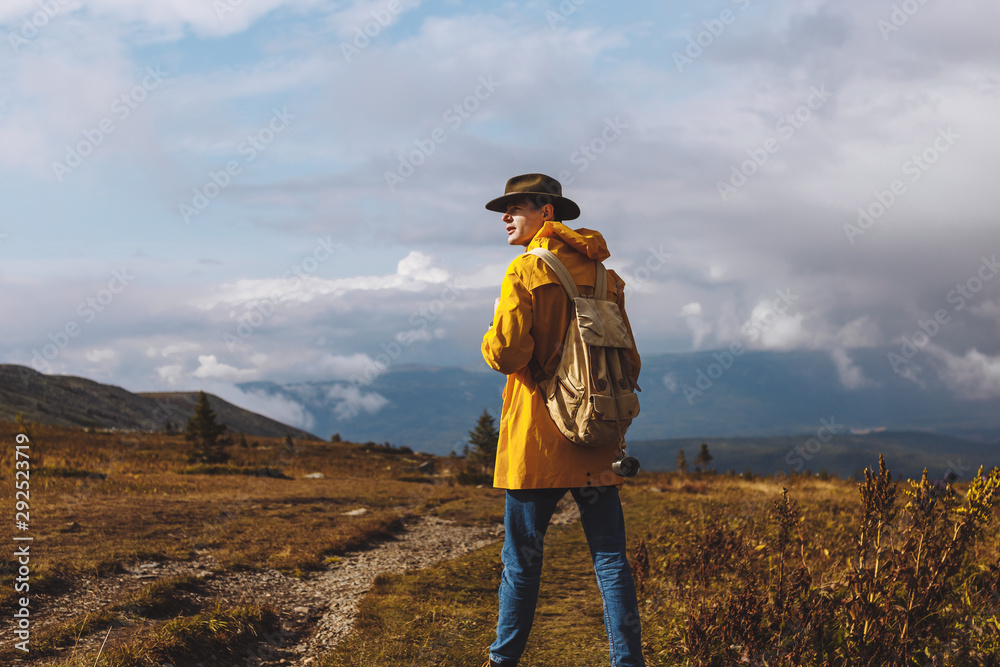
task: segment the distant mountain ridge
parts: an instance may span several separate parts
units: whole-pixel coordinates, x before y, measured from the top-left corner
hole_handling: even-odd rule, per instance
[[[50,425],[153,431],[163,431],[169,423],[182,429],[193,413],[198,392],[149,393],[137,394],[118,387],[75,376],[45,375],[25,366],[2,364],[0,368],[0,420],[13,421],[17,413],[22,413],[27,421]],[[284,437],[287,433],[298,439],[318,439],[313,434],[241,408],[209,393],[209,402],[221,423],[225,423],[231,432],[260,437]]]
[[[638,451],[650,441],[661,444],[650,451],[643,465],[671,469],[681,440],[715,443],[720,450],[739,442],[755,460],[744,459],[738,447],[717,464],[721,470],[772,472],[795,465],[784,460],[790,450],[822,432],[824,422],[834,424],[833,440],[823,443],[823,454],[801,467],[851,475],[857,459],[850,452],[871,452],[873,447],[893,448],[901,459],[914,452],[907,465],[941,467],[970,440],[985,446],[977,456],[986,460],[1000,441],[1000,411],[997,400],[963,400],[929,370],[917,384],[893,372],[886,358],[887,347],[851,350],[849,362],[856,367],[849,390],[841,381],[842,370],[825,350],[749,351],[731,359],[718,351],[644,356],[641,375],[640,414],[627,435]],[[385,442],[439,455],[461,450],[484,407],[499,418],[505,377],[483,365],[481,369],[395,365],[368,384],[343,381],[286,383],[252,382],[238,384],[240,390],[261,400],[299,406],[309,429],[325,439],[335,433],[353,442]],[[44,376],[25,366],[0,366],[0,418],[9,419],[20,409],[29,420],[68,425],[131,428],[155,427],[158,408],[180,411],[168,421],[183,425],[193,408],[195,393],[130,393],[123,389],[68,376]],[[213,398],[212,406],[233,431],[260,435],[306,437],[306,432]]]
[[[631,442],[628,447],[629,454],[637,457],[645,470],[676,470],[678,453],[682,449],[690,469],[694,471],[694,461],[704,441],[714,458],[709,467],[720,473],[728,472],[784,475],[827,472],[843,478],[858,477],[865,468],[878,469],[878,454],[884,455],[889,471],[894,475],[919,480],[925,467],[931,480],[943,479],[951,473],[960,480],[968,481],[982,465],[987,470],[1000,465],[1000,445],[971,441],[947,435],[920,432],[885,431],[876,433],[809,434],[763,438],[695,438]]]
[[[927,376],[921,386],[891,371],[884,348],[851,350],[851,360],[861,372],[857,388],[845,389],[830,353],[811,349],[785,352],[748,351],[730,360],[717,351],[644,356],[640,379],[640,414],[628,432],[630,441],[689,438],[773,437],[816,433],[825,419],[843,426],[836,435],[874,430],[944,434],[987,443],[1000,443],[1000,411],[997,400],[964,400],[956,397],[942,381]],[[505,377],[483,366],[483,370],[405,366],[393,367],[367,384],[334,381],[280,384],[267,382],[241,383],[242,391],[298,403],[314,420],[313,430],[325,437],[335,432],[352,441],[389,442],[440,455],[461,448],[484,408],[499,418]]]

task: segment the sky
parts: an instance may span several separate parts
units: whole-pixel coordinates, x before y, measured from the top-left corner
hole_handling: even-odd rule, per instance
[[[394,0],[5,0],[0,9],[0,292],[4,316],[0,360],[49,373],[78,375],[140,391],[206,390],[297,425],[309,426],[298,405],[238,389],[237,383],[333,381],[330,407],[345,415],[376,412],[386,403],[362,381],[403,363],[486,368],[478,349],[506,268],[521,249],[508,247],[501,216],[483,209],[511,176],[539,171],[557,178],[584,214],[569,225],[602,231],[612,253],[606,264],[625,279],[628,312],[641,354],[730,348],[827,351],[846,391],[871,385],[870,374],[854,358],[858,348],[885,347],[887,367],[918,384],[937,378],[967,400],[1000,399],[1000,186],[1000,78],[999,5],[991,0],[886,0],[611,3],[592,0],[485,2]]]

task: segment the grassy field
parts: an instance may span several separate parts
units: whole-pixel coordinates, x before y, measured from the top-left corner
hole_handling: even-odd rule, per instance
[[[429,475],[417,471],[418,465],[434,460],[439,472],[458,467],[460,462],[386,447],[348,443],[301,442],[290,445],[281,439],[249,438],[246,447],[233,446],[233,459],[223,466],[190,466],[183,437],[158,434],[104,433],[31,425],[30,430],[30,529],[22,534],[31,536],[30,595],[34,605],[59,598],[71,600],[83,578],[111,577],[137,561],[184,561],[208,554],[215,559],[218,571],[277,569],[296,577],[323,568],[328,560],[390,534],[407,515],[433,514],[465,525],[492,524],[502,520],[502,491],[455,484],[450,475]],[[146,607],[132,601],[52,627],[46,625],[44,611],[34,617],[31,658],[51,657],[57,650],[114,622],[144,626],[138,643],[170,646],[178,642],[201,645],[203,654],[219,660],[219,648],[277,624],[273,610],[256,608],[174,609],[181,619],[221,629],[215,644],[196,632],[169,625],[170,619],[125,612]],[[3,479],[0,505],[11,526],[15,515],[15,423],[0,423],[0,475]],[[18,565],[13,550],[22,544],[6,538],[0,546],[0,610],[9,620],[21,595],[13,587]],[[0,665],[24,656],[5,637],[0,647]],[[159,606],[171,607],[170,591],[139,592],[157,598]],[[107,662],[102,655],[101,665],[127,665],[130,661]],[[177,654],[176,648],[158,654]],[[323,478],[306,478],[318,472]]]
[[[874,471],[863,484],[803,477],[752,480],[712,475],[640,474],[621,493],[629,531],[630,556],[639,589],[647,665],[768,665],[999,665],[1000,659],[1000,548],[995,501],[1000,472],[943,489],[925,482],[894,482],[887,472]],[[500,490],[457,485],[452,476],[419,473],[417,466],[433,459],[439,471],[461,465],[454,460],[350,443],[295,443],[253,438],[222,468],[191,468],[181,437],[106,433],[31,426],[31,596],[71,597],[81,577],[110,576],[138,560],[188,560],[209,553],[223,570],[279,569],[303,577],[337,555],[388,533],[407,514],[435,514],[470,526],[500,522],[503,496]],[[379,576],[362,604],[356,628],[339,647],[316,662],[317,667],[402,665],[481,666],[494,633],[500,567],[498,543],[423,571]],[[191,605],[196,578],[160,580],[101,610],[32,632],[32,657],[51,665],[94,664],[61,659],[57,650],[116,624],[134,629],[134,638],[101,655],[102,666],[232,664],[231,647],[252,645],[281,624],[275,609],[256,605]],[[524,667],[585,667],[609,664],[600,599],[580,524],[552,526],[546,538],[541,595]],[[14,424],[0,424],[3,511],[14,519]],[[14,546],[6,539],[0,548],[0,609],[8,620],[16,607]],[[0,648],[0,665],[20,657],[7,636]]]
[[[630,558],[639,588],[646,662],[649,666],[826,665],[845,667],[895,665],[1000,665],[1000,546],[993,498],[1000,476],[956,492],[958,497],[914,483],[894,488],[887,475],[874,474],[862,493],[855,483],[800,478],[749,481],[723,476],[642,475],[621,494],[630,536]],[[500,546],[496,545],[419,573],[382,577],[364,602],[358,627],[348,640],[321,661],[319,667],[359,667],[371,665],[481,665],[494,634]],[[600,600],[580,524],[551,527],[547,535],[539,605],[523,667],[595,667],[609,664]]]

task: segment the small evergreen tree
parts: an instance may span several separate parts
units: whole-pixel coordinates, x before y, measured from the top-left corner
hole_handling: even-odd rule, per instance
[[[332,443],[338,443],[342,442],[342,439],[339,433],[335,433],[331,436],[330,441]]]
[[[709,468],[708,467],[711,462],[714,458],[709,452],[707,443],[701,443],[701,445],[699,453],[695,460],[696,469],[700,472],[708,472]]]
[[[494,419],[485,408],[483,413],[479,418],[475,429],[469,432],[468,444],[463,449],[463,454],[477,464],[481,466],[484,473],[495,464],[499,435]]]
[[[676,463],[677,471],[681,473],[686,475],[688,472],[688,464],[683,449],[680,449],[677,456]]]
[[[232,444],[230,436],[223,437],[227,430],[226,426],[217,422],[215,414],[208,402],[207,395],[201,391],[192,417],[188,420],[184,434],[185,440],[192,443],[192,447],[189,453],[189,462],[196,463],[224,463],[229,460],[230,455],[225,448]]]

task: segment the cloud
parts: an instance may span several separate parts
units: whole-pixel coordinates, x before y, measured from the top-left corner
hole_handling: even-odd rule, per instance
[[[219,306],[248,308],[264,303],[269,309],[280,303],[306,303],[322,297],[336,298],[352,292],[382,291],[395,290],[410,292],[422,291],[429,286],[446,282],[451,275],[446,271],[432,266],[433,258],[418,251],[412,251],[397,263],[396,273],[380,276],[360,276],[336,279],[323,279],[316,276],[295,277],[275,279],[244,279],[222,285],[212,293],[194,300],[193,305],[203,310],[210,310]]]
[[[338,419],[347,420],[359,414],[363,411],[373,415],[389,403],[388,399],[375,392],[363,392],[358,386],[342,384],[335,384],[327,389],[327,398],[334,406],[334,414]]]
[[[146,356],[150,358],[156,358],[157,356],[165,358],[179,354],[200,349],[200,344],[190,341],[179,341],[174,343],[170,343],[159,348],[155,346],[149,346],[146,351]]]
[[[944,368],[941,374],[942,378],[959,396],[971,400],[987,400],[1000,397],[1000,355],[992,356],[984,354],[975,349],[968,350],[964,355],[960,356],[932,344],[927,346],[928,350],[944,363]]]
[[[57,21],[65,15],[86,13],[97,20],[136,25],[174,39],[180,39],[186,27],[203,36],[220,36],[242,31],[255,21],[273,11],[284,6],[300,8],[325,4],[317,0],[214,0],[208,3],[197,0],[159,0],[154,3],[143,0],[52,0],[42,3],[32,0],[5,0],[0,12],[0,23],[18,26],[25,20],[44,27],[49,21]],[[36,17],[44,12],[45,19]]]
[[[933,341],[950,355],[954,391],[990,394],[990,360],[1000,353],[1000,280],[986,280],[1000,236],[995,223],[1000,45],[990,31],[1000,10],[993,0],[925,5],[898,30],[883,36],[877,24],[892,8],[858,1],[754,4],[682,72],[668,56],[713,17],[710,9],[584,3],[553,31],[538,4],[409,3],[349,62],[340,47],[386,5],[380,0],[230,0],[222,16],[208,0],[52,0],[64,7],[20,50],[0,52],[0,171],[15,197],[0,220],[1,290],[11,313],[0,356],[24,364],[75,321],[82,332],[51,363],[56,372],[88,372],[96,350],[113,350],[121,383],[178,387],[194,380],[344,380],[364,371],[405,333],[405,361],[481,365],[477,344],[505,269],[519,250],[506,247],[499,218],[481,208],[513,174],[539,170],[555,175],[584,211],[578,224],[604,232],[616,266],[633,270],[627,310],[643,354],[743,344],[774,349],[814,348],[828,350],[845,387],[864,385],[854,351],[911,335],[943,308],[951,318]],[[143,263],[134,285],[86,322],[77,307],[107,285],[108,271],[140,256]],[[176,209],[234,160],[241,170],[191,225],[183,225]],[[51,168],[109,116],[116,127],[62,183]],[[248,160],[238,147],[264,130],[275,106],[296,115],[289,129]],[[157,64],[169,75],[123,120],[110,109]],[[15,35],[38,8],[38,0],[12,0],[0,6],[0,23]],[[434,151],[392,192],[384,175],[430,140]],[[339,240],[329,259],[297,273],[319,233]],[[764,298],[791,284],[799,298],[784,314],[769,316]],[[844,231],[875,203],[887,209],[851,244]],[[717,186],[757,156],[746,182],[724,202]],[[462,294],[432,319],[423,314],[447,283],[459,286]],[[601,134],[615,118],[623,131],[609,143]],[[815,89],[828,91],[821,105],[804,109]],[[475,111],[445,119],[472,96]],[[483,77],[496,82],[488,95],[474,97]],[[955,141],[941,152],[934,145],[951,128]],[[222,337],[252,321],[232,346]],[[363,407],[365,393],[341,401]],[[439,127],[447,140],[429,139]]]
[[[683,306],[680,313],[692,333],[692,349],[696,350],[699,349],[706,336],[713,331],[713,324],[704,322],[702,318],[702,305],[698,302],[692,302]]]
[[[837,370],[838,376],[842,386],[846,389],[853,390],[873,385],[874,383],[864,376],[863,370],[856,364],[852,360],[845,350],[841,348],[836,348],[830,353]]]
[[[171,386],[175,386],[180,383],[183,378],[183,367],[179,364],[173,364],[169,365],[161,366],[155,369],[160,380]]]
[[[329,380],[348,380],[354,377],[363,376],[366,370],[375,366],[372,358],[365,354],[357,354],[346,356],[341,356],[329,354],[324,354],[316,361],[315,365],[318,371],[317,375]]]
[[[210,383],[206,390],[237,406],[265,416],[283,423],[309,431],[315,426],[315,419],[306,407],[287,395],[279,394],[272,394],[265,391],[252,389],[245,391],[233,385],[225,383]]]
[[[97,363],[115,358],[116,354],[114,350],[107,348],[101,349],[93,349],[85,351],[85,358],[92,363]]]
[[[848,348],[871,347],[882,344],[882,337],[875,322],[867,314],[847,323],[836,332],[836,342],[843,347],[836,349]]]
[[[192,373],[193,377],[219,379],[233,381],[245,381],[257,378],[259,372],[255,369],[238,369],[230,365],[218,362],[216,355],[199,355],[198,359],[200,366]]]

